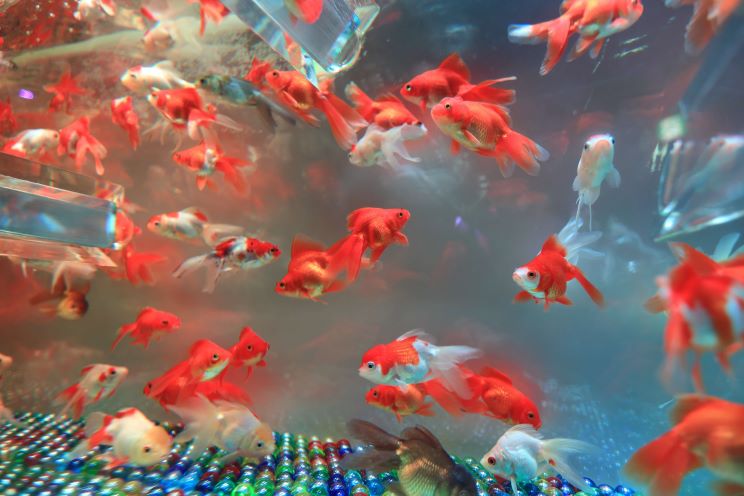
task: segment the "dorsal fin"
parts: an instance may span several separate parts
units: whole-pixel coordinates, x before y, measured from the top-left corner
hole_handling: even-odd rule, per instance
[[[254,331],[251,327],[247,326],[243,328],[240,333],[239,338],[241,340],[247,335],[255,333],[254,332]]]
[[[700,251],[685,243],[671,243],[672,250],[676,253],[681,253],[682,262],[688,263],[696,272],[703,274],[708,274],[716,272],[719,268],[718,263]]]
[[[556,252],[561,255],[565,257],[567,253],[565,247],[560,243],[555,235],[551,235],[545,242],[541,248],[541,252]]]
[[[86,374],[96,365],[94,364],[92,364],[85,367],[81,370],[81,375]]]
[[[197,207],[189,207],[185,209],[182,211],[193,215],[198,219],[204,222],[208,221],[206,214]]]
[[[189,355],[193,357],[193,355],[197,349],[209,343],[210,343],[210,341],[206,339],[199,339],[193,343],[189,349]]]
[[[490,378],[497,379],[511,385],[512,381],[510,377],[496,369],[492,367],[486,366],[481,371],[481,375],[485,376]]]
[[[295,258],[306,252],[311,251],[324,251],[323,245],[302,234],[298,234],[294,238],[291,249],[291,258]]]
[[[378,97],[377,100],[381,102],[391,102],[400,103],[402,104],[401,100],[394,95],[390,93],[386,93]]]
[[[675,405],[670,413],[670,418],[673,425],[677,425],[689,414],[703,406],[711,402],[720,400],[707,396],[698,394],[686,394],[678,397]]]
[[[457,73],[465,79],[469,81],[470,79],[470,74],[469,70],[463,61],[457,53],[452,53],[440,64],[439,68]]]

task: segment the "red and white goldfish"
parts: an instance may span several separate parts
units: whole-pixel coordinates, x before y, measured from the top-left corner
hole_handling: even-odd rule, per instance
[[[145,94],[157,90],[194,87],[193,85],[181,78],[171,61],[165,60],[150,66],[137,65],[129,69],[121,76],[120,81],[126,88],[135,93],[140,94]]]
[[[227,452],[230,460],[242,455],[255,462],[275,451],[273,432],[269,425],[260,421],[245,405],[221,401],[211,402],[202,395],[198,395],[171,409],[181,417],[185,425],[185,430],[176,437],[176,441],[183,442],[193,439],[192,452],[198,457],[208,448],[214,445]]]
[[[119,328],[117,336],[112,344],[111,349],[113,350],[122,339],[127,335],[131,335],[133,339],[133,344],[142,344],[146,350],[151,340],[160,334],[172,332],[180,328],[181,322],[176,315],[150,307],[145,307],[138,315],[135,322],[123,325]]]
[[[140,410],[133,408],[127,408],[119,411],[114,415],[108,415],[98,412],[91,413],[86,420],[85,430],[86,438],[68,456],[72,458],[83,456],[87,452],[96,448],[100,445],[108,445],[112,447],[112,451],[103,456],[109,460],[106,466],[107,470],[126,464],[144,467],[151,466],[166,457],[172,448],[172,439],[163,427],[152,422]]]
[[[409,385],[402,386],[378,385],[370,389],[365,396],[365,401],[371,405],[389,411],[395,415],[397,420],[401,422],[403,417],[412,415],[431,416],[435,415],[432,409],[433,403],[426,403],[426,395],[421,385]]]
[[[511,276],[514,282],[523,289],[515,297],[514,302],[543,301],[546,309],[555,302],[565,305],[572,305],[571,300],[566,297],[567,283],[574,279],[578,281],[593,301],[600,307],[604,306],[604,298],[601,292],[586,278],[581,270],[569,261],[581,246],[588,244],[600,237],[601,233],[578,235],[578,229],[581,224],[578,220],[568,223],[558,236],[552,235],[546,240],[537,256],[530,262],[516,269]],[[568,249],[560,240],[571,240],[573,246]]]
[[[17,135],[6,142],[3,147],[4,152],[19,156],[26,158],[40,160],[44,162],[52,162],[56,159],[54,152],[59,145],[60,135],[59,131],[51,129],[28,129],[21,132]]]
[[[352,108],[342,100],[329,91],[322,91],[317,88],[298,71],[283,71],[273,70],[266,72],[265,77],[266,84],[273,90],[280,102],[289,108],[300,118],[313,126],[317,126],[319,122],[317,118],[311,114],[313,109],[317,109],[326,115],[333,135],[336,141],[342,149],[348,150],[357,142],[356,131],[366,126],[368,122]]]
[[[323,0],[284,0],[284,5],[288,12],[290,19],[293,23],[297,23],[298,19],[307,24],[313,24],[319,19],[322,13],[323,5]]]
[[[76,78],[72,76],[68,69],[56,84],[43,86],[45,91],[54,94],[49,105],[49,110],[52,112],[61,110],[64,106],[64,111],[69,115],[73,95],[83,95],[88,92],[77,85]]]
[[[404,144],[407,141],[419,139],[425,136],[427,132],[426,127],[421,123],[417,125],[406,124],[385,130],[374,125],[368,127],[364,135],[356,144],[352,146],[348,155],[351,163],[355,165],[364,167],[378,165],[395,168],[402,165],[398,157],[414,163],[420,162],[419,158],[410,155]]]
[[[135,151],[139,144],[140,139],[139,130],[139,119],[133,107],[131,95],[126,97],[118,98],[111,100],[111,105],[112,121],[127,132],[132,147]]]
[[[696,54],[701,52],[729,18],[733,14],[741,7],[741,0],[665,0],[665,5],[674,9],[684,5],[692,5],[694,9],[693,14],[687,26],[685,40],[685,50],[691,54]]]
[[[577,167],[577,175],[573,183],[573,190],[578,192],[577,218],[579,217],[581,205],[588,205],[590,214],[589,229],[592,230],[592,206],[597,200],[600,194],[601,185],[606,180],[611,187],[620,187],[620,175],[614,165],[614,151],[615,139],[609,134],[591,136],[584,145],[581,157]]]
[[[200,339],[193,343],[189,351],[189,358],[177,364],[159,377],[149,382],[145,388],[145,395],[158,400],[165,406],[161,395],[166,392],[172,387],[176,388],[177,393],[171,404],[175,404],[193,395],[198,383],[211,380],[220,375],[231,360],[231,353],[208,339]]]
[[[671,414],[672,429],[635,452],[625,465],[625,471],[631,478],[648,487],[642,494],[650,496],[669,496],[679,494],[683,477],[700,468],[707,468],[719,480],[713,484],[711,494],[722,496],[744,493],[744,458],[742,454],[742,440],[744,436],[744,405],[734,403],[713,397],[689,394],[678,397]]]
[[[567,48],[569,38],[576,33],[580,36],[567,60],[572,61],[591,49],[591,58],[597,58],[607,37],[629,29],[641,16],[644,9],[641,0],[563,0],[560,9],[561,15],[556,19],[533,25],[509,25],[508,36],[511,43],[526,44],[539,44],[547,41],[547,52],[540,69],[540,74],[544,76],[554,68]]]
[[[127,367],[114,366],[106,364],[91,364],[81,370],[81,378],[79,382],[67,388],[59,394],[56,401],[64,404],[60,414],[65,414],[71,407],[75,418],[79,418],[87,405],[112,396],[128,374]]]
[[[666,311],[668,316],[664,340],[664,347],[667,358],[663,374],[665,382],[669,382],[675,368],[689,349],[696,355],[691,372],[696,390],[701,393],[704,389],[699,358],[705,352],[715,353],[724,370],[730,373],[729,356],[744,346],[744,278],[740,270],[735,271],[728,267],[744,266],[744,256],[740,256],[727,262],[719,263],[688,245],[680,243],[672,245],[681,258],[680,263],[670,271],[668,277],[657,278],[657,282],[660,287],[658,294],[647,301],[646,308],[655,313]]]
[[[487,409],[480,411],[470,411],[470,413],[479,413],[512,425],[523,424],[528,424],[537,429],[541,428],[542,423],[538,408],[530,398],[514,386],[510,377],[503,373],[491,367],[484,367],[479,376],[471,372],[467,379],[469,388],[475,398],[480,398]],[[466,407],[464,411],[469,411]]]
[[[117,12],[116,4],[111,0],[81,0],[77,2],[77,7],[73,15],[73,17],[78,20],[90,20],[91,17],[100,17],[102,14],[111,17],[115,16]]]
[[[0,134],[9,134],[14,132],[18,127],[15,115],[14,115],[11,104],[10,97],[6,97],[6,101],[0,101]]]
[[[281,254],[280,249],[274,244],[257,239],[240,236],[225,239],[220,242],[208,253],[190,258],[181,263],[173,272],[174,277],[178,278],[204,267],[208,270],[203,292],[212,293],[221,274],[234,270],[250,270],[260,268],[276,260]]]
[[[345,89],[345,93],[348,99],[352,101],[354,107],[364,119],[382,129],[386,130],[407,124],[419,126],[420,122],[398,98],[390,94],[384,95],[375,100],[371,98],[359,88],[356,84],[352,82],[347,85]]]
[[[2,379],[4,374],[9,370],[13,363],[13,358],[7,355],[0,353],[0,379]]]
[[[105,171],[101,160],[107,156],[107,148],[91,134],[89,128],[89,121],[88,117],[81,117],[59,131],[59,143],[57,147],[57,152],[60,156],[65,155],[75,159],[75,164],[78,170],[82,169],[88,153],[93,157],[97,174],[102,176]]]
[[[201,238],[210,246],[215,245],[219,240],[229,236],[238,235],[244,231],[243,227],[223,224],[209,224],[207,215],[194,206],[179,211],[160,214],[151,217],[148,222],[147,227],[153,233],[169,238],[185,241]]]
[[[361,235],[364,240],[364,251],[368,248],[372,250],[370,263],[375,263],[389,246],[393,244],[408,245],[408,238],[402,231],[411,216],[410,212],[405,209],[386,209],[370,207],[365,207],[353,211],[347,217],[347,229],[353,234]]]
[[[322,245],[299,234],[293,240],[290,260],[287,274],[276,284],[275,291],[285,296],[309,299],[316,302],[326,303],[318,298],[328,293],[339,291],[355,280],[359,272],[364,246],[364,238],[360,235],[351,235],[344,238],[326,250]]]
[[[435,69],[426,71],[418,75],[403,85],[400,91],[403,98],[419,105],[422,111],[435,105],[445,98],[459,96],[466,100],[474,100],[487,102],[498,105],[508,105],[514,102],[515,91],[490,87],[495,84],[516,79],[511,77],[495,80],[487,80],[476,85],[470,84],[470,71],[458,54],[452,53]]]
[[[522,425],[513,426],[502,435],[492,449],[483,456],[480,463],[490,473],[510,481],[513,494],[518,494],[519,490],[517,483],[534,479],[547,468],[552,468],[574,486],[591,495],[593,490],[576,471],[569,462],[569,458],[572,454],[592,452],[596,450],[591,445],[578,440],[559,438],[546,440],[530,425]]]
[[[231,367],[246,367],[246,375],[250,376],[254,367],[265,367],[266,363],[265,358],[270,348],[270,344],[263,339],[250,327],[244,327],[241,331],[238,342],[229,349],[232,355]]]
[[[71,286],[63,279],[59,279],[53,287],[51,291],[42,291],[33,296],[30,300],[31,304],[36,306],[44,314],[49,317],[57,317],[67,320],[79,320],[87,313],[89,306],[86,296],[90,290],[90,284],[87,283],[80,287]]]
[[[549,152],[529,138],[511,129],[511,119],[506,109],[497,105],[483,102],[467,101],[460,97],[448,98],[444,99],[432,108],[431,115],[434,121],[443,133],[451,138],[451,148],[454,153],[458,153],[461,145],[483,156],[494,157],[504,177],[511,176],[514,163],[530,175],[538,175],[541,161],[549,160]]]
[[[199,3],[200,25],[199,34],[203,37],[205,30],[207,20],[214,22],[215,24],[219,24],[223,18],[230,14],[230,10],[226,7],[218,0],[188,0],[192,3]]]
[[[208,381],[200,382],[194,391],[194,395],[202,395],[212,402],[222,401],[240,404],[251,408],[253,402],[249,394],[242,388],[219,377],[219,378]]]
[[[224,155],[219,144],[209,144],[204,140],[198,145],[191,148],[174,153],[172,157],[176,163],[196,172],[196,179],[197,187],[201,190],[211,182],[210,177],[217,171],[221,172],[229,183],[239,192],[244,192],[246,187],[244,178],[236,168],[241,167],[247,167],[253,165],[250,161]]]
[[[147,98],[149,103],[177,130],[187,130],[188,135],[193,139],[200,139],[199,128],[205,128],[214,123],[235,130],[242,130],[239,125],[225,116],[216,113],[216,108],[210,104],[205,106],[197,89],[192,87],[158,90],[150,93]]]
[[[374,346],[363,355],[359,371],[360,376],[376,384],[394,385],[419,384],[434,379],[440,379],[446,388],[464,399],[472,396],[463,373],[457,366],[467,361],[478,358],[483,354],[480,350],[467,346],[436,346],[431,343],[431,338],[420,330],[413,330],[404,334],[393,342]]]

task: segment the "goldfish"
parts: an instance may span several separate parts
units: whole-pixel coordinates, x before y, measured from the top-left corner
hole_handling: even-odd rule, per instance
[[[528,424],[537,429],[541,428],[542,423],[538,408],[530,398],[514,386],[510,377],[503,373],[491,367],[484,367],[480,375],[471,374],[468,378],[468,386],[476,398],[480,398],[486,406],[486,410],[480,413],[512,425],[523,424]]]
[[[578,0],[564,0],[560,6],[561,15],[556,19],[533,25],[522,24],[510,25],[508,29],[508,38],[512,43],[523,44],[539,44],[547,41],[547,51],[540,69],[540,75],[546,75],[555,67],[567,48],[569,38],[576,33],[579,37],[568,59],[573,60],[590,50],[592,59],[598,57],[605,41],[608,37],[626,30],[635,24],[643,13],[644,9],[641,0],[600,0],[596,1]]]
[[[137,65],[129,69],[121,76],[120,81],[126,88],[135,93],[140,94],[146,94],[156,90],[184,88],[194,87],[193,85],[181,78],[171,60],[165,60],[150,66]]]
[[[244,327],[240,333],[238,342],[230,348],[232,359],[230,367],[246,367],[247,371],[247,377],[251,375],[253,367],[262,367],[266,366],[265,357],[270,348],[269,343],[263,339],[250,327]]]
[[[89,121],[88,117],[81,117],[59,131],[59,143],[57,147],[57,152],[59,156],[66,155],[75,159],[75,164],[79,171],[84,164],[88,152],[93,157],[97,174],[102,176],[105,171],[101,160],[107,156],[107,148],[91,134],[89,130]]]
[[[57,397],[56,401],[64,404],[60,414],[65,414],[71,407],[75,418],[79,418],[86,407],[91,404],[105,398],[111,397],[128,375],[128,369],[124,367],[105,364],[91,364],[81,369],[81,378],[79,382],[63,390]]]
[[[545,149],[529,138],[511,129],[511,119],[506,109],[495,104],[463,100],[461,97],[448,98],[444,99],[432,108],[431,115],[434,121],[443,133],[451,138],[451,148],[454,153],[458,153],[461,146],[484,156],[493,157],[496,161],[504,178],[510,176],[515,163],[529,175],[538,175],[540,168],[540,163],[549,159],[550,155]]]
[[[254,57],[251,62],[251,67],[242,79],[252,84],[261,91],[264,91],[270,89],[267,83],[266,76],[269,72],[273,70],[271,64],[267,61],[262,60],[256,57]]]
[[[291,21],[294,23],[301,19],[304,23],[311,24],[315,23],[321,17],[323,6],[323,0],[284,0],[284,5],[288,12]]]
[[[265,77],[266,83],[276,94],[280,102],[289,108],[304,121],[316,127],[320,121],[310,113],[314,108],[326,115],[333,135],[336,141],[342,149],[348,150],[357,142],[356,130],[366,127],[367,123],[357,112],[342,100],[329,91],[322,91],[317,88],[300,73],[296,71],[282,71],[274,70],[266,73]]]
[[[425,392],[421,386],[408,384],[404,386],[378,385],[370,389],[365,396],[365,401],[369,404],[391,412],[395,415],[397,420],[401,422],[403,417],[412,415],[435,416],[432,408],[433,404],[425,401]]]
[[[136,252],[132,245],[126,245],[122,251],[123,263],[125,271],[125,276],[131,284],[135,285],[141,282],[151,285],[154,283],[154,278],[150,267],[155,264],[164,262],[166,258],[158,253],[152,252]]]
[[[188,0],[192,3],[199,2],[200,25],[199,34],[203,37],[206,26],[206,21],[209,20],[217,24],[219,24],[223,18],[230,14],[230,10],[226,7],[218,0]]]
[[[140,139],[139,132],[139,119],[133,108],[131,95],[126,97],[118,98],[111,100],[111,105],[112,121],[126,131],[129,137],[130,143],[133,149],[136,150],[139,144]]]
[[[103,456],[108,459],[107,470],[126,464],[144,467],[151,466],[166,457],[172,448],[172,439],[163,427],[152,422],[140,410],[133,408],[120,409],[115,415],[109,415],[98,412],[91,413],[86,420],[85,431],[86,438],[67,456],[71,458],[77,458],[101,445],[109,445],[113,449]]]
[[[12,109],[10,98],[7,96],[5,102],[0,101],[0,134],[9,134],[14,132],[18,127],[16,119]]]
[[[464,62],[457,53],[452,53],[435,69],[426,71],[418,75],[403,85],[400,91],[403,98],[419,105],[422,111],[435,105],[445,98],[459,96],[466,100],[475,100],[488,102],[498,105],[507,105],[513,103],[515,98],[515,91],[489,87],[495,84],[516,79],[511,77],[494,80],[487,80],[476,85],[470,84],[470,71]]]
[[[480,463],[488,472],[511,481],[512,494],[518,494],[518,482],[526,482],[536,477],[547,469],[551,467],[571,484],[589,494],[594,491],[576,472],[569,462],[568,458],[571,454],[593,452],[594,448],[589,444],[578,440],[559,438],[546,440],[531,425],[521,424],[512,427],[502,435],[492,449],[483,456]]]
[[[543,301],[546,309],[555,302],[565,305],[572,305],[572,301],[565,296],[568,281],[576,279],[595,303],[600,307],[604,306],[604,298],[601,292],[586,278],[581,270],[571,262],[581,248],[599,238],[602,233],[586,234],[577,234],[581,223],[577,220],[568,223],[557,236],[552,235],[546,240],[537,256],[530,262],[516,269],[511,276],[514,282],[523,289],[515,297],[515,302],[523,302],[532,300],[536,302]],[[567,246],[562,243],[566,241]]]
[[[90,284],[88,283],[81,287],[77,288],[68,285],[64,279],[60,279],[51,291],[42,291],[33,296],[30,300],[30,303],[37,306],[42,313],[50,317],[57,317],[67,320],[77,320],[82,318],[87,313],[89,306],[86,297],[90,289]]]
[[[698,392],[704,391],[700,361],[703,352],[714,352],[722,366],[730,375],[731,371],[729,360],[731,354],[744,346],[744,277],[729,267],[744,263],[744,256],[740,255],[727,262],[719,263],[687,244],[678,243],[671,245],[681,258],[679,264],[671,270],[668,276],[656,280],[660,288],[658,293],[646,302],[646,309],[655,313],[666,311],[668,315],[664,339],[664,347],[667,357],[663,373],[664,380],[669,383],[673,371],[688,350],[694,351],[695,358],[692,368],[693,383]]]
[[[436,437],[427,429],[422,426],[409,427],[403,431],[400,437],[392,435],[373,424],[362,420],[354,419],[348,423],[349,433],[371,447],[348,455],[342,459],[341,464],[344,469],[361,469],[378,472],[396,469],[403,493],[408,496],[452,495],[460,496],[475,496],[479,493],[475,480],[468,470],[455,462],[445,450]]]
[[[419,139],[426,135],[427,130],[423,124],[415,125],[404,124],[400,126],[384,130],[374,125],[369,126],[360,140],[352,146],[348,155],[351,163],[358,166],[387,165],[394,168],[402,165],[397,156],[411,162],[420,162],[419,158],[410,155],[404,145],[405,141]]]
[[[0,379],[3,379],[3,374],[9,370],[13,363],[13,358],[7,355],[0,353]]]
[[[78,2],[77,7],[72,16],[79,21],[87,19],[97,14],[100,15],[101,13],[107,16],[115,16],[117,11],[116,4],[111,0],[82,0]]]
[[[243,176],[236,168],[252,166],[251,162],[239,158],[226,156],[218,144],[211,144],[203,141],[198,145],[191,148],[174,153],[172,157],[175,162],[185,167],[195,171],[197,175],[196,180],[197,187],[201,190],[211,182],[210,176],[219,170],[224,175],[226,180],[239,192],[244,191],[246,186]]]
[[[145,390],[147,396],[158,399],[163,403],[160,396],[172,386],[176,387],[178,391],[174,404],[192,395],[199,382],[208,381],[220,375],[231,360],[231,353],[210,340],[200,339],[193,343],[189,350],[189,358],[177,364],[160,376],[147,384]]]
[[[215,244],[220,240],[231,235],[238,235],[243,231],[243,227],[223,224],[208,224],[208,216],[196,207],[190,207],[179,211],[155,215],[150,218],[147,225],[148,230],[154,233],[168,238],[180,240],[192,240],[198,238],[202,238],[204,242],[211,246]]]
[[[144,18],[153,23],[145,32],[142,38],[142,43],[146,52],[159,52],[167,49],[173,47],[176,43],[185,40],[179,27],[177,20],[172,19],[158,18],[163,16],[155,13],[152,9],[146,7],[141,7],[140,12]]]
[[[483,354],[480,350],[467,346],[435,346],[428,335],[420,330],[412,330],[404,334],[391,343],[376,345],[364,353],[359,370],[359,376],[377,384],[394,385],[418,384],[433,379],[440,379],[446,388],[463,398],[468,398],[473,394],[468,388],[466,380],[458,365],[467,361],[479,358]]]
[[[113,350],[122,339],[127,335],[131,335],[133,339],[133,344],[142,344],[146,350],[152,338],[161,333],[167,333],[172,332],[180,328],[181,322],[176,315],[150,307],[145,307],[138,315],[135,322],[121,326],[118,331],[117,337],[112,344],[111,349]]]
[[[68,69],[60,78],[58,83],[51,85],[44,85],[44,91],[54,94],[49,105],[49,109],[51,112],[60,110],[64,107],[66,113],[70,115],[70,108],[73,95],[83,95],[88,92],[77,85],[76,78],[72,76]]]
[[[149,103],[177,130],[186,129],[189,136],[193,139],[199,139],[199,127],[204,128],[213,123],[235,130],[242,130],[239,125],[225,116],[216,113],[216,109],[211,105],[205,106],[196,88],[188,87],[181,88],[158,90],[151,92],[147,98]]]
[[[375,100],[371,98],[359,88],[353,81],[346,86],[345,91],[347,98],[351,100],[355,108],[365,120],[383,130],[393,129],[406,124],[413,125],[420,125],[421,123],[395,95],[388,94],[384,95]]]
[[[729,18],[733,14],[741,7],[741,0],[665,0],[665,5],[674,9],[684,5],[693,5],[693,14],[686,28],[685,47],[688,54],[699,54],[707,45]]]
[[[263,93],[260,88],[248,81],[228,76],[208,75],[199,79],[197,84],[199,88],[219,97],[223,100],[236,105],[245,105],[255,107],[258,111],[261,118],[271,130],[275,129],[277,125],[274,114],[280,115],[284,120],[293,125],[296,123],[292,113],[285,107],[277,103],[271,98]]]
[[[53,161],[55,156],[53,152],[59,145],[60,134],[59,131],[50,129],[28,129],[21,132],[17,135],[6,142],[3,147],[4,152],[31,159],[35,159],[47,162]]]
[[[198,395],[171,409],[182,418],[186,427],[176,438],[176,442],[184,442],[193,439],[192,452],[195,456],[199,456],[209,447],[213,445],[226,451],[231,460],[240,455],[254,461],[273,454],[275,446],[272,428],[266,423],[260,421],[245,405],[221,401],[211,402],[202,395]]]
[[[718,480],[713,485],[711,494],[726,495],[741,494],[744,489],[744,459],[741,455],[744,436],[744,405],[704,395],[689,394],[678,397],[670,415],[673,426],[669,431],[636,451],[627,462],[624,470],[634,480],[648,487],[643,493],[649,496],[671,496],[679,493],[682,480],[686,475],[700,468],[707,468]]]
[[[274,244],[257,239],[240,236],[226,238],[220,242],[208,253],[190,258],[181,263],[173,272],[174,277],[179,278],[205,266],[207,270],[207,276],[203,291],[210,293],[214,290],[217,280],[223,273],[235,270],[248,270],[260,268],[276,260],[281,254],[280,249]]]
[[[212,402],[219,401],[223,401],[245,405],[251,407],[253,402],[249,394],[242,388],[221,378],[200,382],[194,391],[194,395],[202,395]]]
[[[315,302],[326,303],[319,298],[326,294],[344,289],[347,285],[355,280],[359,272],[364,246],[364,238],[360,235],[351,235],[342,239],[328,249],[324,249],[322,245],[299,234],[293,240],[290,260],[287,274],[276,284],[275,291],[285,296],[310,299]]]
[[[592,229],[591,211],[592,206],[599,197],[601,185],[606,180],[611,187],[620,187],[620,175],[613,163],[615,139],[608,134],[591,136],[584,145],[582,153],[577,169],[577,175],[573,183],[573,190],[578,192],[578,198],[577,219],[582,205],[588,205],[590,214],[589,229]]]
[[[347,217],[347,227],[350,233],[363,236],[365,249],[372,249],[370,263],[375,263],[389,246],[393,244],[408,245],[408,238],[402,231],[410,218],[410,212],[405,209],[386,209],[370,207],[353,210]]]

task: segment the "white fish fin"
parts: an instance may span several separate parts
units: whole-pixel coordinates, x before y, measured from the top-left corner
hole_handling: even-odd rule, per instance
[[[411,156],[405,147],[403,138],[401,132],[399,132],[392,134],[389,131],[382,140],[381,150],[387,162],[393,167],[400,165],[398,160],[396,159],[396,155],[411,162],[420,162],[419,158]]]
[[[573,182],[573,186],[572,184],[573,191],[577,191],[578,192],[581,188],[581,184],[579,176],[577,175]]]
[[[204,395],[199,394],[176,406],[171,406],[170,409],[185,421],[186,429],[183,436],[178,436],[179,440],[185,440],[187,436],[191,436],[193,440],[192,448],[194,457],[198,457],[211,445],[219,445],[219,440],[218,435],[220,424],[218,417],[219,411]]]
[[[545,40],[534,34],[533,25],[523,24],[513,24],[508,26],[508,38],[510,42],[518,44],[539,44],[544,42]]]
[[[580,475],[573,469],[568,460],[571,455],[576,454],[597,452],[596,448],[588,443],[571,439],[557,438],[548,440],[542,442],[541,447],[541,457],[545,460],[552,461],[551,465],[570,483],[586,492],[591,494],[592,489],[586,483]]]
[[[422,329],[415,329],[408,331],[399,337],[396,341],[401,341],[407,339],[411,337],[416,337],[423,340],[427,341],[430,343],[434,342],[432,337]]]
[[[225,224],[203,224],[202,236],[203,240],[210,246],[216,246],[219,242],[219,240],[232,236],[238,236],[243,234],[244,230],[243,227]]]
[[[204,255],[200,255],[193,257],[187,259],[178,266],[173,272],[173,277],[179,278],[185,275],[193,272],[197,270],[208,263],[211,254],[206,254]]]
[[[429,364],[433,374],[442,378],[452,391],[462,398],[469,398],[473,395],[468,388],[467,383],[458,365],[467,361],[479,358],[483,355],[482,351],[476,348],[465,346],[445,346],[441,347],[437,347]]]
[[[590,187],[588,188],[583,188],[579,189],[579,200],[582,204],[590,206],[596,202],[600,195],[600,191],[601,191],[599,187]]]
[[[545,437],[535,429],[532,425],[528,424],[517,424],[507,430],[504,435],[517,432],[528,435],[536,439],[542,439]]]
[[[567,249],[567,260],[572,263],[581,255],[588,251],[585,247],[596,242],[602,237],[602,233],[597,231],[582,233],[578,231],[583,225],[583,220],[579,217],[570,220],[558,234],[558,240]],[[591,250],[593,256],[600,252]]]
[[[732,256],[734,247],[740,237],[739,233],[729,233],[721,238],[717,244],[712,257],[715,261],[724,261],[728,259]]]
[[[210,263],[206,264],[207,269],[206,273],[205,284],[202,291],[208,293],[212,293],[216,286],[217,281],[223,271],[223,260],[216,260],[215,263]]]
[[[609,185],[614,188],[618,188],[621,184],[621,177],[618,171],[613,164],[611,169],[606,178]]]

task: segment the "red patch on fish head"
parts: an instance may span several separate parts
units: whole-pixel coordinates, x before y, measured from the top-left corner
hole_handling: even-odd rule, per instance
[[[265,76],[265,80],[268,85],[275,91],[280,91],[286,87],[291,80],[291,76],[289,72],[274,70],[267,72]]]
[[[403,228],[410,218],[411,214],[409,210],[403,209],[392,209],[388,211],[389,220],[390,218],[398,231]]]
[[[377,385],[369,390],[364,398],[368,404],[386,407],[390,407],[394,402],[397,389],[396,387],[384,385]]]
[[[260,359],[265,356],[269,349],[269,344],[249,327],[245,327],[241,332],[240,338],[238,342],[232,349],[233,355],[241,361]]]
[[[360,370],[365,370],[372,371],[379,367],[379,368],[383,375],[386,375],[393,366],[393,360],[389,355],[388,351],[385,345],[376,345],[369,350],[363,355]]]
[[[438,124],[449,124],[463,122],[469,113],[467,106],[461,97],[450,97],[445,98],[432,108],[431,115],[434,121]]]

